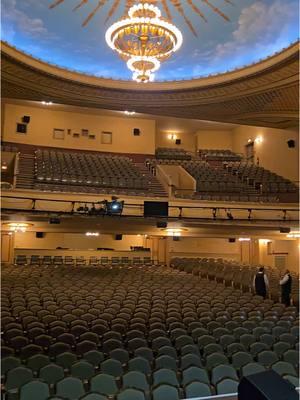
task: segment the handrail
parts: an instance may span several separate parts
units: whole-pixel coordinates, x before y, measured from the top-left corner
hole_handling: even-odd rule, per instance
[[[153,215],[153,218],[166,218],[169,220],[190,220],[199,221],[220,222],[233,224],[240,221],[247,221],[247,223],[260,222],[265,221],[283,225],[287,223],[298,224],[299,218],[299,209],[286,207],[268,208],[254,207],[248,206],[244,207],[231,205],[229,206],[184,205],[180,204],[176,205],[168,205],[169,212],[169,216],[162,217]],[[88,206],[94,207],[104,202],[101,198],[97,201],[50,199],[35,197],[10,196],[4,195],[2,198],[2,212],[26,212],[38,214],[57,215],[78,215],[95,217],[96,216],[107,216],[107,213],[97,209],[91,212]],[[122,214],[122,218],[144,218],[144,203],[135,203],[125,202]],[[87,210],[78,210],[78,206],[86,205]],[[9,200],[3,205],[3,200]],[[55,208],[50,206],[55,203]],[[11,199],[11,203],[7,204]],[[116,216],[120,217],[120,213]],[[24,203],[29,201],[26,205]]]
[[[265,208],[248,206],[244,207],[238,207],[231,205],[225,207],[215,206],[185,206],[187,205],[181,206],[169,205],[168,208],[177,208],[182,207],[180,208],[197,209],[204,209],[233,210],[247,210],[251,209],[253,211],[286,211],[299,212],[300,208],[279,207],[275,208],[268,208],[270,207]],[[94,201],[76,200],[53,199],[43,198],[32,197],[14,196],[16,195],[10,196],[4,195],[0,198],[7,198],[24,200],[41,201],[51,202],[74,203],[81,203],[93,205],[99,203]],[[139,207],[143,206],[143,203],[125,203],[126,206],[130,206]]]

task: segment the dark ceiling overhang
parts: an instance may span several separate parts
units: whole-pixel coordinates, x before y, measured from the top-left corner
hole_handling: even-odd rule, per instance
[[[188,81],[164,82],[157,82],[149,84],[138,84],[133,82],[112,80],[93,77],[62,69],[33,58],[2,42],[2,97],[14,99],[39,101],[48,100],[57,103],[84,107],[114,110],[124,110],[129,108],[139,113],[205,120],[229,123],[277,128],[290,128],[298,125],[299,103],[299,53],[298,44],[294,44],[282,52],[251,66],[224,74]]]

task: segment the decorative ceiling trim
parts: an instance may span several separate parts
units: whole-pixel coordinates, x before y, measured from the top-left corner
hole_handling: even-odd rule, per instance
[[[291,57],[298,56],[299,48],[298,42],[293,44],[289,47],[281,52],[273,55],[256,63],[229,72],[188,80],[157,82],[150,82],[145,85],[130,81],[124,80],[117,80],[104,78],[93,76],[62,68],[56,65],[45,62],[40,59],[35,58],[28,54],[2,41],[1,44],[1,52],[7,56],[38,70],[55,76],[59,78],[66,79],[80,83],[91,85],[95,86],[128,90],[147,91],[155,91],[192,89],[216,85],[225,84],[238,79],[244,79],[249,76],[257,74],[279,65],[281,62],[285,62]]]
[[[130,103],[130,108],[140,113],[233,123],[280,128],[292,127],[298,124],[299,104],[299,95],[298,91],[299,79],[299,54],[298,45],[294,45],[282,52],[262,62],[243,69],[216,76],[189,81],[152,83],[143,85],[126,81],[115,81],[93,77],[75,73],[52,66],[25,54],[4,43],[2,47],[2,97],[38,101],[48,100],[57,103],[114,110],[126,110]]]

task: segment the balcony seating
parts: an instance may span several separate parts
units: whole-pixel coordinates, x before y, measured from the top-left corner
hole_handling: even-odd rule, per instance
[[[183,160],[191,160],[191,155],[183,149],[173,148],[165,148],[161,147],[156,149],[155,155],[157,159],[164,159]]]
[[[201,149],[198,151],[199,157],[200,159],[208,161],[223,161],[227,160],[228,161],[239,161],[242,159],[241,155],[235,153],[230,150],[216,149]]]

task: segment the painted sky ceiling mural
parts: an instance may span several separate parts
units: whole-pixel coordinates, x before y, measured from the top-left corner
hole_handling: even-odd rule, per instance
[[[159,7],[164,18],[171,20],[173,24],[179,28],[183,36],[183,43],[180,49],[167,60],[156,73],[156,80],[173,80],[188,79],[220,73],[254,63],[279,51],[298,40],[299,28],[299,9],[298,0],[151,0],[147,3],[152,3]],[[1,19],[2,39],[33,56],[56,65],[92,75],[118,79],[131,79],[131,73],[124,62],[106,45],[105,33],[109,26],[123,17],[130,6],[138,2],[131,0],[2,0],[2,12]]]

